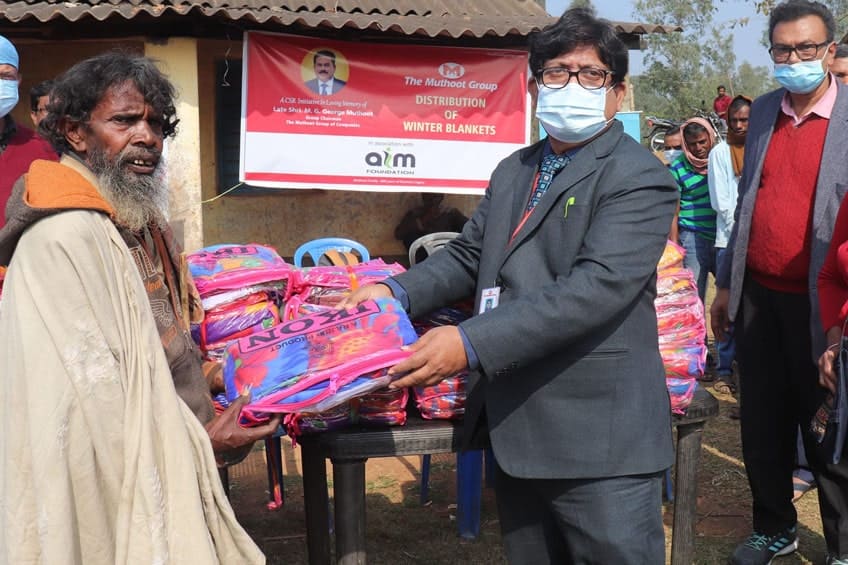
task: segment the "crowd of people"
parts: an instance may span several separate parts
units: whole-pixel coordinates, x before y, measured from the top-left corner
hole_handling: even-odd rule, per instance
[[[661,564],[665,561],[660,482],[673,457],[670,415],[655,312],[656,266],[669,238],[680,241],[704,302],[709,272],[718,290],[709,311],[718,348],[717,373],[731,392],[735,361],[740,390],[743,457],[753,499],[752,534],[729,556],[732,565],[763,565],[798,548],[797,516],[793,503],[793,471],[805,456],[817,484],[829,565],[848,564],[848,461],[824,455],[810,424],[837,389],[836,359],[848,310],[848,171],[848,87],[843,85],[848,56],[836,42],[834,16],[818,1],[785,0],[769,14],[770,52],[780,88],[755,99],[718,92],[729,133],[720,143],[710,123],[695,117],[665,136],[664,165],[625,133],[615,116],[625,96],[629,53],[612,26],[589,9],[574,8],[529,39],[530,95],[547,137],[500,162],[477,209],[467,221],[430,196],[401,222],[395,235],[405,241],[429,229],[460,231],[443,249],[386,282],[358,288],[339,305],[350,308],[367,299],[394,297],[413,317],[473,295],[478,314],[454,326],[435,327],[410,346],[411,355],[390,370],[394,387],[429,385],[468,368],[469,376],[464,438],[471,444],[486,436],[494,451],[495,489],[505,552],[510,563],[574,563]],[[237,459],[252,443],[277,429],[279,418],[249,429],[237,424],[244,397],[216,416],[210,396],[221,388],[220,366],[203,362],[187,328],[201,315],[198,298],[165,217],[164,141],[177,133],[173,86],[150,58],[114,51],[85,60],[31,93],[31,114],[39,135],[12,121],[20,74],[17,50],[0,36],[0,197],[7,211],[0,235],[0,265],[8,266],[0,312],[0,562],[86,563],[143,562],[262,563],[265,558],[234,518],[215,467]]]
[[[828,392],[835,393],[834,359],[839,349],[848,296],[839,250],[848,235],[848,212],[840,210],[848,168],[839,148],[848,134],[842,126],[848,95],[841,83],[848,82],[848,46],[836,44],[834,17],[823,4],[803,0],[790,0],[775,7],[769,21],[770,52],[780,88],[753,101],[744,96],[729,97],[721,85],[713,107],[717,113],[727,112],[728,139],[716,144],[713,130],[696,118],[666,135],[664,157],[680,191],[680,210],[671,234],[688,251],[685,263],[695,275],[703,301],[709,272],[716,276],[717,297],[710,308],[711,325],[717,343],[716,390],[735,393],[734,362],[737,367],[741,409],[730,415],[741,419],[743,456],[753,499],[753,534],[731,555],[731,564],[764,564],[797,548],[796,512],[792,500],[809,485],[817,484],[829,564],[848,563],[848,469],[823,452],[811,427],[819,406],[834,407]],[[837,210],[846,217],[838,231]]]

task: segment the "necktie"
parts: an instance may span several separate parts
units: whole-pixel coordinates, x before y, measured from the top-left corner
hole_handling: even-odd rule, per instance
[[[547,190],[556,174],[566,166],[570,162],[571,158],[564,154],[560,155],[554,154],[550,154],[543,158],[539,171],[538,179],[534,190],[527,205],[526,211],[529,212],[533,210]]]
[[[321,84],[320,87],[321,90],[320,94],[322,95],[326,95],[328,94],[327,89],[327,85],[325,84]]]

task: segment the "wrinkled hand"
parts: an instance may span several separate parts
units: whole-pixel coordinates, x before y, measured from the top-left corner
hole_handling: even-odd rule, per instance
[[[267,423],[256,427],[246,428],[239,425],[238,421],[242,407],[249,402],[249,395],[241,395],[222,413],[214,417],[205,427],[211,441],[213,450],[216,454],[232,450],[250,444],[275,432],[279,426],[282,418],[281,414],[274,414]]]
[[[729,289],[717,289],[716,296],[710,308],[710,322],[714,338],[717,342],[726,340],[730,329],[729,310]]]
[[[829,390],[832,394],[836,394],[837,379],[834,367],[834,362],[836,358],[836,351],[829,349],[828,348],[820,357],[818,361],[819,375],[819,385]]]
[[[468,363],[467,356],[459,330],[456,326],[445,326],[434,328],[427,332],[417,341],[406,348],[414,353],[411,356],[389,369],[389,375],[407,374],[390,384],[388,388],[399,388],[413,386],[426,386],[433,385],[467,367]]]
[[[337,304],[338,309],[352,308],[365,301],[380,298],[392,298],[393,296],[391,289],[387,285],[378,283],[368,285],[361,287],[353,292]]]

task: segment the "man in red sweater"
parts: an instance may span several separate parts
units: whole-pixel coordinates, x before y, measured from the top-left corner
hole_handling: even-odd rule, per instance
[[[730,96],[726,94],[726,90],[725,86],[721,85],[717,87],[717,95],[713,103],[713,109],[722,121],[727,122],[727,111],[732,100]]]
[[[12,188],[16,180],[27,171],[31,163],[36,159],[57,160],[57,155],[48,142],[39,137],[32,131],[15,123],[9,114],[18,102],[18,92],[20,79],[18,54],[12,42],[0,35],[0,212],[5,211],[5,204],[11,194]],[[0,214],[0,228],[5,224],[5,213]]]
[[[825,337],[819,319],[816,278],[826,256],[839,204],[848,189],[848,163],[844,154],[848,138],[848,89],[827,72],[836,50],[834,17],[822,3],[805,0],[788,0],[774,8],[769,20],[770,53],[775,65],[775,78],[782,87],[755,100],[751,108],[735,223],[716,277],[718,291],[710,312],[713,334],[721,341],[732,319],[734,323],[742,399],[741,421],[743,456],[753,499],[753,534],[733,551],[731,565],[763,565],[798,548],[797,515],[792,502],[797,430],[802,429],[806,456],[817,482],[821,516],[830,565],[848,564],[848,458],[836,465],[824,457],[809,431],[812,417],[824,396],[815,362],[825,349]]]

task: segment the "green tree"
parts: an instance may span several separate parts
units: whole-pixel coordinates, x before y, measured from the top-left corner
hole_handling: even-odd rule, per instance
[[[716,6],[714,0],[637,0],[634,14],[641,21],[681,27],[683,32],[647,35],[644,62],[646,68],[641,76],[632,77],[636,107],[646,113],[674,119],[682,119],[692,116],[696,108],[711,109],[717,85],[724,85],[731,94],[744,93],[753,97],[766,92],[771,86],[769,69],[744,64],[738,68],[732,46],[731,34],[735,26],[746,24],[742,19],[718,26],[714,21]]]
[[[844,38],[846,27],[848,27],[848,0],[818,0],[830,9],[836,21],[836,29],[835,40],[840,41]],[[757,0],[756,7],[757,12],[767,15],[771,14],[771,10],[779,3],[777,0]],[[767,29],[764,33],[764,42],[767,46],[770,40]]]

